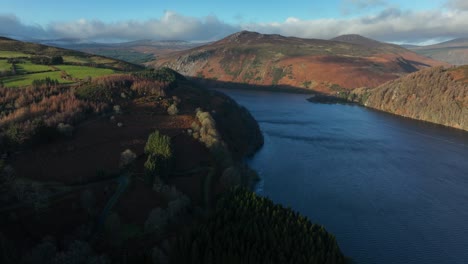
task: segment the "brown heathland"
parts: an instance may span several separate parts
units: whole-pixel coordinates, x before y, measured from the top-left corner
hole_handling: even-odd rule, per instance
[[[446,64],[422,56],[398,46],[379,42],[358,36],[354,38],[338,38],[334,40],[303,39],[276,35],[265,35],[257,33],[243,31],[232,35],[214,43],[189,50],[166,55],[149,64],[156,67],[167,66],[185,75],[199,78],[224,82],[241,83],[264,86],[279,86],[305,88],[316,91],[330,93],[345,89],[351,89],[361,87],[375,87],[381,84],[426,67]]]

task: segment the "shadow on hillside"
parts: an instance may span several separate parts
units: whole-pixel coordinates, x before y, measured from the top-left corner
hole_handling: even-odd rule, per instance
[[[319,94],[319,92],[314,91],[310,89],[299,87],[287,85],[260,85],[244,83],[229,82],[212,79],[193,77],[186,76],[186,78],[194,82],[203,87],[212,89],[216,88],[227,89],[254,90],[260,91],[281,92],[297,93],[306,94]]]

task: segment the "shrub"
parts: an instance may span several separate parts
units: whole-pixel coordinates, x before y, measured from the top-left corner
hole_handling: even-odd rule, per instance
[[[147,160],[144,165],[146,173],[148,183],[152,186],[155,175],[165,179],[168,177],[171,169],[172,155],[173,155],[170,137],[160,134],[158,130],[148,136],[148,139],[144,151],[148,156]]]
[[[221,142],[221,138],[216,128],[216,124],[214,120],[209,112],[205,112],[198,108],[196,110],[196,116],[198,120],[201,125],[198,131],[196,131],[199,135],[200,139],[199,140],[203,143],[209,148],[210,148]],[[194,130],[198,128],[198,126],[191,124],[194,129]]]
[[[122,110],[121,112],[121,108],[120,105],[115,105],[114,107],[113,105],[113,110],[115,114],[121,114]]]
[[[172,116],[175,115],[177,115],[179,110],[178,109],[176,104],[174,102],[172,105],[171,104],[167,110],[168,114]]]
[[[57,127],[57,131],[62,134],[69,137],[72,136],[74,128],[70,125],[69,124],[59,123]]]
[[[156,131],[149,135],[147,142],[144,149],[145,153],[149,155],[156,155],[161,156],[168,159],[172,157],[172,153],[171,140],[169,136],[163,135],[157,130]]]
[[[32,81],[32,86],[37,88],[40,87],[48,87],[55,86],[59,84],[58,80],[49,78],[49,77],[44,78],[46,79],[36,79]]]
[[[106,87],[94,84],[87,84],[77,89],[75,93],[78,99],[83,100],[97,102],[108,102],[112,100],[112,93],[110,89]]]
[[[26,140],[27,136],[25,132],[21,129],[19,125],[15,124],[9,126],[5,132],[5,140],[8,146],[15,146],[20,145]]]
[[[137,156],[134,152],[129,149],[127,149],[121,153],[120,160],[120,166],[121,168],[125,168],[131,165],[136,158]]]

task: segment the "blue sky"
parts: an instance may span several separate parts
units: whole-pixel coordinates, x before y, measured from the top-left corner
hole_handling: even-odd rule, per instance
[[[416,43],[421,43],[468,36],[465,28],[468,23],[468,6],[468,0],[331,0],[313,1],[309,0],[253,1],[240,0],[234,1],[206,1],[174,0],[168,1],[154,0],[114,1],[82,0],[78,1],[54,0],[0,0],[0,34],[24,37],[45,38],[75,37],[106,41],[131,40],[142,38],[158,39],[215,40],[239,30],[252,30],[264,33],[278,33],[284,35],[311,38],[331,38],[338,34],[357,33],[385,41]]]
[[[27,22],[45,25],[52,21],[66,21],[82,19],[97,19],[107,22],[132,19],[139,20],[151,19],[160,16],[167,10],[173,11],[187,16],[200,17],[210,15],[214,15],[227,22],[234,23],[238,22],[240,18],[245,21],[258,22],[266,22],[283,21],[289,17],[295,17],[301,19],[334,18],[347,17],[371,13],[382,8],[384,1],[359,1],[327,0],[319,1],[301,0],[289,1],[285,0],[277,1],[257,1],[249,0],[225,1],[219,0],[201,1],[179,0],[162,1],[154,0],[130,1],[108,1],[86,0],[75,1],[39,0],[2,0],[2,13],[8,13],[15,14]],[[395,0],[389,1],[390,5],[404,9],[417,10],[430,10],[441,6],[445,2],[441,0]],[[358,7],[366,4],[370,7],[364,8]],[[345,12],[347,8],[351,12]]]

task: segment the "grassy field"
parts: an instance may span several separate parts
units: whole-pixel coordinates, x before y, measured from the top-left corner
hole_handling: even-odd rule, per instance
[[[64,62],[69,63],[90,63],[90,61],[89,59],[85,57],[69,56],[63,56]]]
[[[154,60],[155,60],[155,58],[153,54],[149,54],[135,51],[131,51],[114,49],[96,49],[98,50],[93,50],[92,53],[107,57],[110,57],[116,59],[130,62],[138,64],[148,62]]]
[[[60,72],[58,71],[54,71],[56,72],[49,72],[32,74],[20,75],[11,76],[3,78],[1,80],[7,88],[8,87],[21,87],[31,85],[33,80],[38,79],[44,79],[47,77],[54,79],[56,79],[61,83],[65,84],[68,83],[72,83],[73,81],[61,79]]]
[[[52,67],[45,65],[38,65],[27,62],[25,63],[17,64],[20,74],[12,76],[4,77],[0,79],[6,87],[21,87],[31,85],[33,80],[39,79],[43,79],[47,77],[58,80],[61,83],[72,83],[75,81],[69,80],[65,80],[61,78],[61,71],[55,71]],[[55,67],[70,75],[74,78],[83,79],[90,77],[94,78],[115,73],[114,70],[102,68],[96,68],[84,66],[64,65],[57,66]],[[5,67],[9,70],[10,64],[6,63],[6,60],[0,60],[0,70]],[[36,72],[42,72],[43,73],[34,73]]]
[[[94,56],[92,57],[91,58],[92,62],[99,64],[111,64],[116,63],[116,61],[112,59],[102,57]]]
[[[20,72],[32,73],[39,72],[49,71],[53,71],[53,70],[50,66],[44,65],[34,64],[30,62],[24,62],[26,63],[22,63],[16,64],[16,65]]]
[[[29,55],[25,53],[13,51],[4,51],[0,50],[0,58],[10,58],[25,57],[29,57]]]
[[[88,76],[92,77],[92,78],[110,74],[115,73],[115,71],[110,69],[100,68],[96,68],[84,66],[83,66],[61,65],[56,67],[66,72],[70,75],[75,78],[83,79],[88,77]]]
[[[1,71],[10,70],[11,65],[9,62],[8,64],[6,60],[0,60],[0,73]]]
[[[116,63],[116,61],[112,59],[105,58],[97,56],[87,57],[67,56],[63,56],[64,62],[73,63],[86,63],[105,64],[112,64]]]

